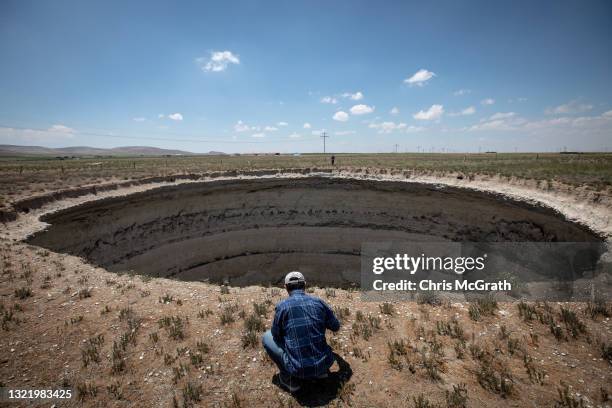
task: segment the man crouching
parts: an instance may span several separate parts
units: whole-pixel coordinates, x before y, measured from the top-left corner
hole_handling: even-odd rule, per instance
[[[341,325],[330,308],[323,300],[305,294],[305,279],[301,272],[293,272],[287,273],[284,284],[290,296],[276,305],[274,319],[271,330],[266,331],[262,339],[263,346],[271,358],[277,365],[280,371],[279,379],[281,384],[291,392],[295,392],[301,388],[300,379],[308,379],[325,378],[334,360],[332,350],[326,342],[325,332],[327,328],[337,333]]]

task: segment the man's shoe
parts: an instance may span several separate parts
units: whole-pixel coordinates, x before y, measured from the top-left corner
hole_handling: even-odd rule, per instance
[[[289,374],[281,373],[279,375],[279,380],[281,384],[282,385],[291,393],[298,391],[301,387],[298,380],[292,377]]]

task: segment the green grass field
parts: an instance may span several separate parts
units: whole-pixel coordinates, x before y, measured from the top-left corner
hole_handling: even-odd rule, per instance
[[[286,155],[197,156],[149,157],[93,157],[63,160],[46,157],[0,157],[0,192],[4,203],[26,194],[115,180],[125,180],[150,176],[238,169],[245,170],[252,169],[330,167],[330,154],[305,154],[300,156]],[[547,181],[557,181],[572,185],[586,185],[596,190],[605,190],[612,185],[612,154],[600,153],[572,154],[544,153],[455,154],[398,153],[394,154],[336,154],[336,166],[341,168],[356,167],[409,169],[425,173],[436,172],[461,172],[467,175],[476,174],[497,175]]]

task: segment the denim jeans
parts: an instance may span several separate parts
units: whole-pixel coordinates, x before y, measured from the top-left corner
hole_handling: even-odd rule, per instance
[[[285,366],[283,356],[284,358],[285,351],[275,342],[270,330],[267,330],[264,334],[262,340],[263,346],[266,351],[270,357],[276,364],[282,374],[289,374]]]

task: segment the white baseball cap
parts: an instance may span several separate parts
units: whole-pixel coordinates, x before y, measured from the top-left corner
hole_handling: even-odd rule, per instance
[[[285,277],[285,285],[288,285],[289,283],[296,282],[304,282],[305,284],[305,279],[302,273],[297,271],[293,271],[288,273]]]

